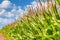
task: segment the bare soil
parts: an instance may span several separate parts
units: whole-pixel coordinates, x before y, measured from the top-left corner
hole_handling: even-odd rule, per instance
[[[0,40],[5,40],[5,38],[3,34],[1,32],[0,34]]]

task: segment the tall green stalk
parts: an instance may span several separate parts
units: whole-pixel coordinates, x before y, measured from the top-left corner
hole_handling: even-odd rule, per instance
[[[25,20],[23,19],[19,21],[17,21],[19,22],[14,25],[16,26],[9,26],[5,27],[0,30],[0,33],[3,33],[5,36],[6,40],[60,40],[60,13],[57,8],[56,5],[55,3],[51,8],[49,7],[47,12],[45,9],[42,9],[41,15],[37,15],[39,14],[39,12],[35,12],[36,15],[34,17],[26,15],[25,17],[27,18]],[[12,25],[13,25],[13,24],[12,23]]]

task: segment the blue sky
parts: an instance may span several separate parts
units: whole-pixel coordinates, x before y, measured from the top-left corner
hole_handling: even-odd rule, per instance
[[[16,4],[16,6],[20,6],[23,7],[27,5],[27,4],[31,4],[32,1],[35,1],[33,0],[9,0],[14,4]]]
[[[36,0],[9,0],[9,1],[17,6],[21,6],[23,9],[24,7],[25,6],[28,4],[32,4],[30,3]],[[0,4],[1,3],[5,0],[0,0]]]
[[[19,20],[22,16],[28,12],[28,8],[31,7],[33,7],[34,11],[37,7],[37,3],[36,0],[0,0],[0,28],[1,28],[6,25],[13,23],[17,20]],[[48,6],[43,2],[45,0],[40,0],[42,1],[42,5],[44,6]],[[39,7],[41,8],[40,5]]]
[[[26,6],[32,4],[32,2],[36,1],[34,0],[0,0],[0,28],[1,28],[6,25],[11,23],[15,22],[16,18],[17,20],[19,15],[22,16],[23,14],[23,12],[26,12],[24,10]]]

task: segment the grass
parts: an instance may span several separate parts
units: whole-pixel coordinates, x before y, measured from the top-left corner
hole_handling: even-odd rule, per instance
[[[59,5],[60,5],[60,0],[56,0]]]
[[[35,14],[33,18],[32,15],[27,15],[23,18],[22,19],[22,20],[16,22],[16,23],[6,26],[0,30],[0,33],[4,34],[4,35],[6,39],[7,40],[60,40],[60,12],[57,8],[55,3],[52,7],[53,8],[48,7],[48,11],[46,11],[43,7],[42,10],[40,13],[40,15],[38,11],[34,12],[34,13]],[[59,0],[55,0],[58,2],[59,4]],[[29,14],[33,12],[34,11],[31,12],[30,10]]]

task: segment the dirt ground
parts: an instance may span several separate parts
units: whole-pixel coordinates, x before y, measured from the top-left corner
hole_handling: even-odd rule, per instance
[[[5,40],[5,39],[4,35],[0,33],[0,40]]]

